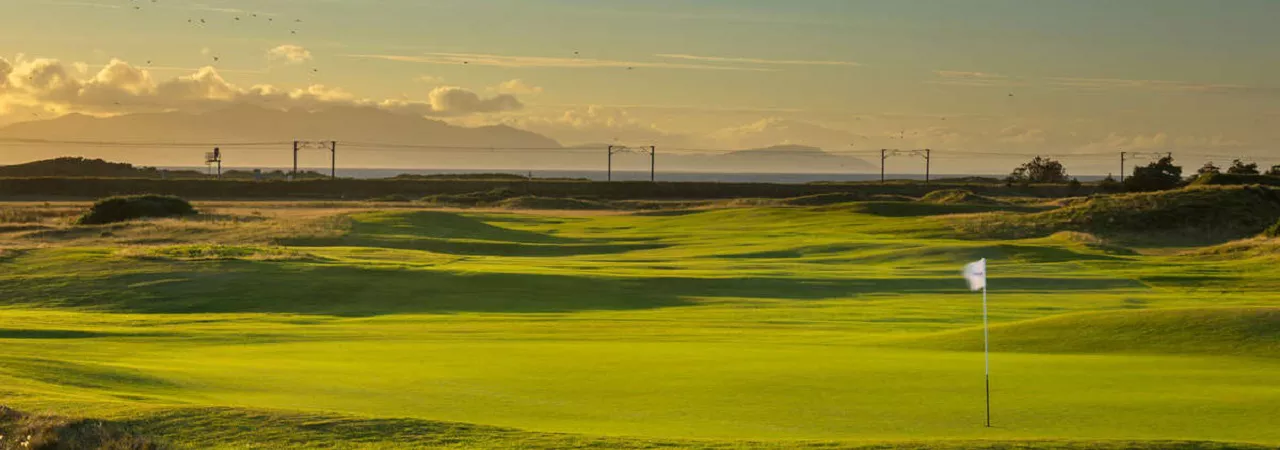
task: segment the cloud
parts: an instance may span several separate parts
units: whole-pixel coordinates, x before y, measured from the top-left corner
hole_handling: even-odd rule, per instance
[[[864,136],[846,130],[838,129],[803,121],[772,117],[739,126],[724,128],[709,135],[718,145],[729,148],[757,148],[778,145],[805,145],[832,148],[846,148],[851,144],[858,143],[864,140]]]
[[[311,52],[303,47],[291,44],[284,44],[268,50],[268,57],[272,60],[282,60],[289,64],[299,64],[311,60],[312,56]]]
[[[418,55],[348,54],[343,56],[352,58],[373,59],[430,64],[487,66],[517,68],[611,68],[638,69],[642,68],[667,69],[741,71],[771,72],[777,70],[765,68],[724,66],[701,64],[656,62],[554,57],[526,56],[515,56],[469,53],[441,53],[437,52]]]
[[[315,85],[289,90],[270,85],[256,85],[245,89],[230,82],[214,67],[203,67],[191,73],[162,81],[155,80],[148,69],[133,66],[116,58],[91,76],[75,76],[58,60],[43,58],[18,60],[13,64],[0,57],[0,110],[9,111],[21,107],[96,115],[109,115],[134,112],[184,111],[213,109],[232,103],[248,103],[283,109],[296,108],[317,109],[335,106],[373,107],[402,113],[428,116],[449,117],[517,110],[524,106],[514,95],[504,94],[485,98],[473,92],[458,87],[438,87],[429,93],[426,100],[378,100],[359,97],[338,87]]]
[[[942,70],[938,70],[934,73],[944,78],[978,79],[1003,79],[1007,78],[1006,76],[997,74],[984,72],[964,71]]]
[[[1263,90],[1276,91],[1274,89],[1232,84],[1205,83],[1181,81],[1130,79],[1099,78],[1055,77],[1051,77],[1046,80],[1050,86],[1097,90],[1108,89],[1133,89],[1172,92],[1215,92],[1220,93],[1243,92],[1253,92]]]
[[[988,72],[945,70],[935,70],[934,73],[941,79],[928,81],[925,83],[932,84],[963,86],[990,87],[1001,86],[1023,86],[1027,84],[1023,81],[1003,75]]]
[[[444,82],[444,78],[443,77],[427,75],[423,75],[415,78],[414,81],[421,83],[430,84],[438,84]]]
[[[509,118],[504,122],[508,125],[529,130],[553,137],[563,142],[578,143],[612,143],[616,142],[638,145],[642,144],[683,145],[689,144],[686,136],[664,130],[653,124],[640,121],[631,116],[625,109],[601,106],[589,106],[569,109],[558,115],[550,116],[529,116]]]
[[[1123,151],[1167,151],[1188,150],[1193,151],[1242,149],[1250,146],[1250,143],[1218,135],[1214,136],[1173,135],[1167,132],[1156,132],[1148,134],[1141,134],[1127,135],[1113,132],[1104,137],[1076,148],[1080,151],[1116,152]]]
[[[534,86],[527,83],[520,79],[513,79],[500,84],[494,89],[498,92],[504,94],[517,94],[532,95],[541,93],[543,89],[542,87]]]
[[[709,62],[732,63],[764,64],[769,65],[799,65],[822,66],[836,66],[857,67],[863,65],[857,62],[845,61],[819,60],[782,60],[751,58],[731,57],[709,56],[703,56],[684,54],[655,54],[655,56],[662,58],[687,60]]]

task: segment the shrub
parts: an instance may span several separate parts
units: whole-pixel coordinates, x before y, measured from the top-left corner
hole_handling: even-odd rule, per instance
[[[1173,164],[1172,156],[1167,156],[1147,165],[1135,167],[1132,175],[1124,180],[1124,188],[1131,192],[1142,192],[1175,189],[1182,181],[1182,168]]]
[[[1112,175],[1108,174],[1108,176],[1102,180],[1099,181],[1098,186],[1098,191],[1105,193],[1118,193],[1124,191],[1124,186],[1115,179]]]
[[[1274,238],[1280,237],[1280,221],[1278,221],[1272,225],[1263,232],[1264,236]]]
[[[1232,166],[1228,168],[1227,172],[1228,174],[1243,175],[1259,175],[1260,173],[1257,163],[1245,163],[1238,159],[1233,161]]]
[[[1007,180],[1009,184],[1052,183],[1066,183],[1069,177],[1063,165],[1058,161],[1048,158],[1037,156],[1030,161],[1020,166],[1013,171]]]
[[[144,218],[178,217],[197,213],[190,203],[183,199],[172,196],[146,195],[133,196],[113,197],[100,200],[93,205],[77,222],[83,225],[91,225],[112,223]]]

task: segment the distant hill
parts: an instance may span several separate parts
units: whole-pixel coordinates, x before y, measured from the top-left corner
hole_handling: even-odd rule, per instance
[[[136,167],[131,164],[110,162],[99,159],[89,159],[77,157],[62,157],[59,158],[6,166],[0,166],[0,177],[93,177],[116,178],[161,178],[161,171],[153,167]],[[175,176],[202,176],[197,172],[191,171],[167,172],[166,175]]]
[[[49,120],[18,123],[0,129],[0,138],[15,138],[89,141],[204,142],[290,141],[295,140],[330,140],[373,143],[404,143],[439,146],[522,147],[560,147],[559,142],[538,134],[501,125],[472,128],[455,126],[441,121],[390,112],[374,108],[338,107],[318,111],[280,110],[245,104],[237,104],[226,108],[197,114],[179,112],[134,114],[103,118],[72,114]]]
[[[390,112],[374,108],[338,107],[318,111],[280,110],[239,103],[226,108],[197,114],[178,112],[133,114],[103,118],[72,114],[48,120],[19,123],[0,128],[0,139],[55,141],[15,147],[16,153],[33,160],[73,155],[161,166],[187,167],[204,165],[203,153],[221,147],[225,167],[274,169],[293,165],[293,140],[332,140],[338,142],[337,163],[340,168],[403,168],[531,170],[604,170],[608,144],[588,144],[565,147],[550,137],[507,126],[461,127],[437,120]],[[714,154],[668,149],[658,145],[656,164],[659,171],[742,172],[867,172],[877,167],[856,157],[829,153],[815,147],[787,145]],[[627,153],[614,156],[614,169],[624,171],[649,170],[649,155]],[[311,168],[329,167],[329,151],[308,150],[299,154],[299,166]],[[582,149],[600,149],[598,156]],[[168,147],[167,142],[188,144]],[[246,143],[270,143],[265,145],[239,145]],[[147,143],[133,147],[127,143]]]

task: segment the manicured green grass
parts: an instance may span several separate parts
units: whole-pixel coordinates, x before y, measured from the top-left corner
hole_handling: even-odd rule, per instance
[[[354,211],[344,220],[273,218],[218,227],[203,236],[181,222],[164,222],[165,242],[119,247],[120,239],[95,235],[36,245],[10,235],[13,250],[0,259],[0,402],[19,409],[104,418],[189,447],[345,447],[704,448],[791,447],[1014,448],[1226,448],[1192,441],[1279,445],[1280,372],[1277,258],[1260,240],[1241,253],[1215,249],[1144,254],[1072,233],[1017,240],[974,240],[948,215],[987,206],[880,202],[807,207],[752,207],[651,215],[460,212],[414,210]],[[958,273],[963,262],[990,259],[994,428],[982,427],[981,296],[967,291]],[[114,232],[130,238],[153,224],[134,223]]]

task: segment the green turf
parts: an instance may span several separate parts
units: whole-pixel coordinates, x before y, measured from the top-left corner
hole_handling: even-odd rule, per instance
[[[554,448],[863,446],[918,448],[1155,448],[1207,441],[1280,445],[1279,312],[1280,267],[1264,242],[1147,255],[1072,233],[1017,240],[972,239],[947,214],[987,206],[876,202],[814,207],[756,207],[645,215],[527,214],[404,210],[353,212],[336,233],[244,243],[250,234],[210,234],[209,242],[117,247],[98,238],[8,251],[0,263],[0,402],[24,410],[106,418],[188,446],[426,446]],[[995,428],[982,428],[981,296],[967,291],[958,273],[963,262],[990,259]],[[174,241],[198,242],[184,233]]]

